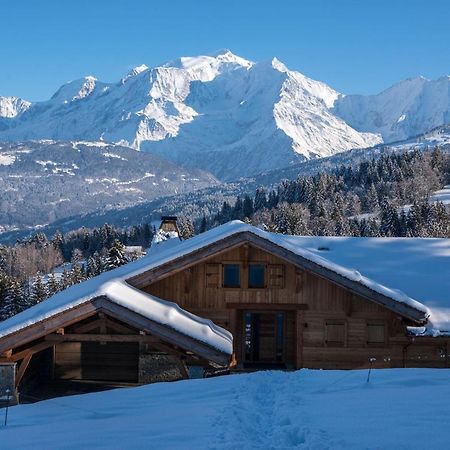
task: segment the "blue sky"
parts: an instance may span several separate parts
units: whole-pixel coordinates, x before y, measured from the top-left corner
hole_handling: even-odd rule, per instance
[[[0,0],[0,95],[16,95],[33,101],[48,99],[62,83],[91,74],[104,81],[116,81],[132,67],[143,63],[154,66],[180,56],[204,54],[227,47],[238,55],[257,61],[277,57],[289,67],[328,84],[343,93],[375,93],[404,78],[420,75],[432,78],[450,74],[450,2],[446,0],[359,0],[268,1],[264,0],[196,0],[121,0]]]

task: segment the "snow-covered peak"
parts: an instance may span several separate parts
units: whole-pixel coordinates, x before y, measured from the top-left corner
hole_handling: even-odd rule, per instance
[[[288,69],[285,65],[285,64],[280,61],[275,57],[274,57],[271,62],[271,66],[276,70],[280,71],[281,72],[287,72],[288,70]]]
[[[376,95],[348,95],[337,100],[333,112],[338,115],[358,131],[376,132],[382,135],[385,142],[392,142],[404,140],[427,132],[435,128],[450,122],[450,77],[444,76],[434,80],[429,80],[423,77],[415,77],[406,79],[396,84]]]
[[[67,83],[60,88],[54,95],[51,99],[63,103],[68,103],[85,98],[92,94],[96,88],[97,84],[97,79],[92,76],[86,76],[86,77],[76,80]]]
[[[195,56],[191,57],[181,57],[164,64],[163,67],[181,69],[187,71],[193,80],[199,80],[204,82],[213,80],[217,75],[231,70],[240,69],[249,69],[253,64],[252,62],[236,55],[228,50],[222,50],[222,51],[208,55]]]
[[[229,50],[225,49],[218,52],[210,53],[212,54],[189,57],[181,57],[164,64],[164,67],[173,67],[183,69],[194,69],[206,66],[216,66],[222,64],[235,64],[235,65],[247,68],[251,67],[253,64],[252,62],[234,54]]]
[[[0,96],[0,117],[9,118],[13,118],[19,115],[28,109],[31,105],[31,103],[27,101],[17,97],[4,97]]]
[[[149,68],[147,65],[143,64],[138,66],[137,66],[132,69],[128,72],[126,76],[121,79],[121,84],[123,84],[129,80],[129,79],[134,77],[145,71],[149,69]]]

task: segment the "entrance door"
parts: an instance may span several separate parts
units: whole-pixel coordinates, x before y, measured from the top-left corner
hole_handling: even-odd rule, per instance
[[[245,362],[256,363],[279,363],[283,362],[284,341],[284,328],[285,316],[283,312],[244,312],[244,348]]]

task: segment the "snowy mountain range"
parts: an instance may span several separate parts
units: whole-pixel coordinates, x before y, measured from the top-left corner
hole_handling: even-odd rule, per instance
[[[21,141],[36,139],[81,140],[106,141],[156,153],[179,164],[205,169],[224,179],[231,179],[315,157],[322,157],[353,148],[368,147],[381,141],[376,134],[357,132],[330,110],[340,94],[323,83],[312,80],[297,72],[288,70],[279,60],[254,63],[225,50],[209,56],[184,57],[155,68],[139,65],[117,83],[104,83],[90,76],[65,84],[47,101],[30,104],[18,99],[0,98],[2,121],[0,125],[0,140]]]
[[[328,86],[289,69],[277,59],[255,63],[224,50],[207,56],[183,57],[154,68],[142,65],[133,69],[117,83],[104,83],[91,76],[64,84],[48,101],[31,103],[16,97],[0,97],[0,141],[22,141],[36,139],[104,141],[156,153],[180,165],[208,170],[223,180],[231,180],[313,158],[329,156],[349,149],[370,147],[379,143],[408,139],[450,122],[450,78],[446,76],[432,81],[421,77],[405,80],[376,95],[342,95]]]

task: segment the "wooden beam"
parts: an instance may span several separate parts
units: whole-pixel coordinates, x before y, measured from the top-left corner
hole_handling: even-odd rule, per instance
[[[102,313],[102,317],[91,322],[84,324],[74,326],[75,333],[84,333],[89,332],[93,330],[98,329],[102,330],[102,327],[107,326],[105,327],[110,328],[119,333],[126,334],[132,334],[136,333],[136,330],[112,320]],[[105,329],[104,331],[105,335],[107,332]]]
[[[112,329],[118,333],[123,334],[132,334],[136,333],[137,330],[125,325],[112,320],[107,317],[105,318],[106,324],[108,328]]]
[[[13,350],[11,349],[9,349],[5,351],[2,354],[2,358],[6,358],[7,359],[11,358]]]
[[[150,344],[155,343],[159,343],[158,339],[152,336],[133,335],[127,334],[128,335],[116,334],[85,334],[67,333],[63,335],[50,334],[44,337],[47,342],[119,342],[133,342],[148,343]]]
[[[309,305],[307,304],[278,303],[274,304],[260,303],[236,303],[230,302],[226,304],[226,309],[233,309],[246,310],[244,309],[253,310],[257,309],[260,310],[275,310],[279,311],[288,310],[305,310],[309,309]]]
[[[15,384],[16,390],[19,385],[31,360],[33,353],[29,353],[24,357],[22,362],[21,363],[16,375],[16,376]]]
[[[10,361],[15,362],[19,361],[24,358],[29,354],[33,355],[34,354],[44,350],[50,347],[55,344],[48,342],[44,341],[17,353],[13,353],[11,357],[10,356]],[[57,335],[60,336],[62,335]]]
[[[10,349],[14,349],[44,336],[55,331],[59,328],[68,326],[85,319],[97,313],[97,308],[89,301],[82,304],[57,314],[52,317],[33,324],[27,327],[10,334],[0,339],[0,352]]]
[[[89,332],[98,328],[99,329],[100,328],[102,323],[102,319],[97,319],[95,320],[84,324],[76,325],[73,327],[75,332],[78,333],[84,333]]]
[[[299,369],[303,367],[303,330],[304,324],[303,319],[303,315],[301,311],[297,311],[295,315],[295,350],[294,348],[295,354],[295,369]]]

